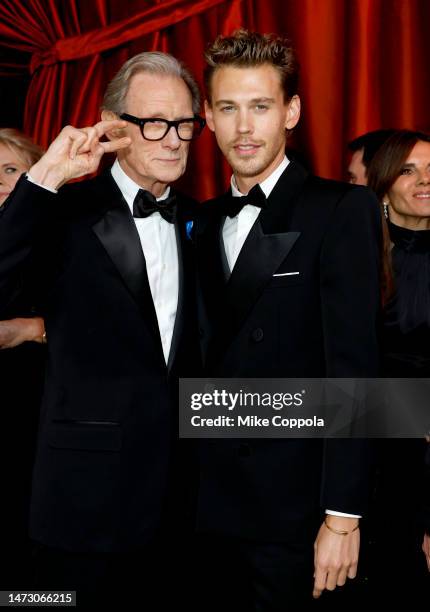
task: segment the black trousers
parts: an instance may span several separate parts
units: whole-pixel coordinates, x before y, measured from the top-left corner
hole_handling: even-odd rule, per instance
[[[306,609],[312,602],[313,568],[313,542],[311,537],[303,546],[291,544],[252,542],[239,539],[212,535],[196,537],[195,559],[200,559],[196,574],[196,598],[200,603],[195,606],[195,610],[233,612],[269,612]]]
[[[38,590],[76,590],[77,609],[97,610],[107,606],[111,609],[139,610],[153,612],[178,609],[182,606],[188,608],[188,596],[181,572],[187,567],[180,549],[165,541],[155,541],[145,547],[132,552],[116,553],[72,553],[58,550],[35,544],[34,553],[34,572],[33,589]]]
[[[18,347],[0,351],[0,402],[1,416],[0,439],[0,480],[2,487],[0,511],[0,538],[1,544],[0,567],[0,590],[24,590],[29,588],[31,577],[31,544],[28,534],[28,517],[31,487],[31,482],[36,442],[45,363],[45,347],[31,343],[26,343]]]

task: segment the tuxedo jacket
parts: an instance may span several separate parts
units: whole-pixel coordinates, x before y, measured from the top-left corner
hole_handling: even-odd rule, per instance
[[[35,467],[30,515],[30,536],[43,544],[72,551],[115,551],[141,546],[154,537],[164,515],[176,466],[177,426],[177,381],[179,375],[198,375],[201,358],[196,323],[193,268],[191,246],[186,234],[186,223],[194,206],[192,201],[178,193],[178,219],[176,226],[179,267],[179,292],[177,312],[169,359],[166,366],[139,236],[129,208],[109,171],[98,178],[62,187],[58,195],[52,194],[22,178],[8,200],[0,220],[0,306],[6,309],[20,287],[30,262],[40,290],[39,310],[44,315],[48,341],[48,356]]]
[[[430,444],[427,444],[426,452],[425,456],[426,472],[424,480],[424,508],[423,515],[425,528],[428,535],[430,535]]]
[[[207,345],[206,375],[220,377],[372,377],[378,374],[377,326],[380,296],[379,283],[380,215],[376,199],[367,189],[310,176],[297,162],[291,162],[275,186],[246,240],[231,274],[228,269],[222,238],[222,207],[230,193],[205,204],[194,228],[199,274],[205,308]],[[369,459],[367,444],[361,440],[256,439],[202,441],[200,447],[200,486],[197,518],[199,529],[263,540],[281,540],[296,532],[299,526],[325,509],[336,510],[352,514],[362,514],[365,508]]]

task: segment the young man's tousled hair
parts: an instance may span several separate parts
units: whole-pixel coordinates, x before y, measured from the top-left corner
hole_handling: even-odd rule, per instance
[[[211,104],[211,84],[213,76],[216,70],[224,66],[228,66],[240,68],[253,67],[264,65],[271,65],[278,71],[286,103],[298,92],[299,68],[295,53],[287,40],[272,34],[263,34],[242,29],[236,31],[230,36],[218,36],[214,42],[207,50],[205,54],[207,65],[204,73],[204,77],[207,100]]]

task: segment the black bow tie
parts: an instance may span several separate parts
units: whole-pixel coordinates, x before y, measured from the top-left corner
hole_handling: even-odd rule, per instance
[[[148,191],[139,188],[133,203],[133,217],[138,218],[145,218],[158,211],[164,219],[170,223],[174,223],[176,219],[176,210],[177,204],[175,194],[163,200],[157,201],[155,197]]]
[[[227,201],[224,210],[224,214],[232,218],[236,216],[242,209],[246,205],[252,205],[263,209],[267,207],[267,199],[259,184],[256,184],[249,192],[246,196],[236,197],[231,196]]]

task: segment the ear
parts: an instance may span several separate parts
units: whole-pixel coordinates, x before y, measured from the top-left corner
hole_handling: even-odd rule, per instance
[[[298,95],[294,95],[289,102],[287,112],[285,124],[285,128],[290,130],[294,128],[297,124],[299,120],[300,116],[301,104],[300,99]]]
[[[215,132],[215,128],[213,118],[213,111],[208,100],[205,100],[204,104],[205,114],[207,125],[211,131]]]
[[[110,140],[116,140],[123,137],[127,135],[126,129],[112,129],[105,133],[106,137]],[[112,111],[103,109],[101,113],[101,118],[103,121],[118,120],[118,115]]]

